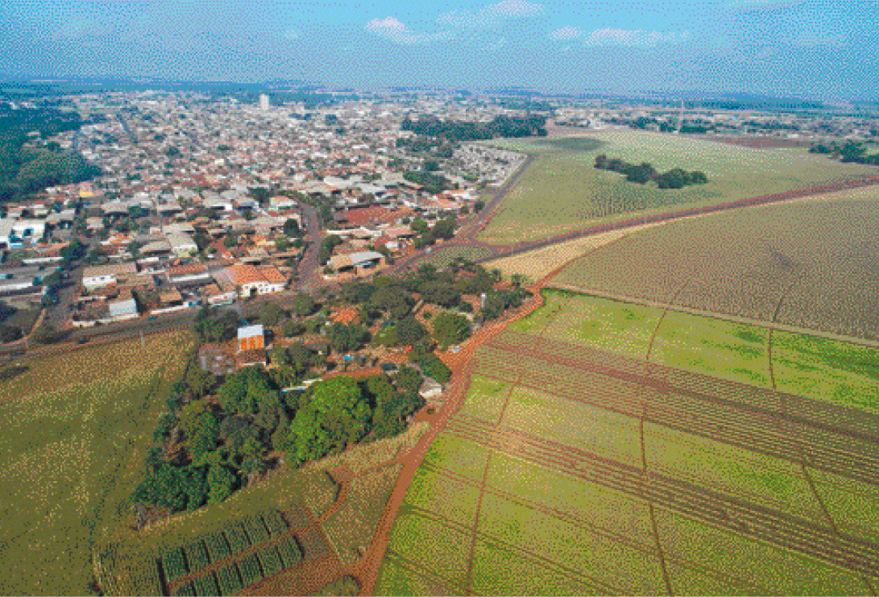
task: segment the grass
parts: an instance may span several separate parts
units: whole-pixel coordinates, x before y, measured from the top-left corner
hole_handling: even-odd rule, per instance
[[[706,571],[694,565],[688,565],[676,560],[666,561],[666,566],[672,588],[675,595],[746,595],[761,596],[769,592],[765,589],[750,586],[740,579],[732,579],[714,571]]]
[[[580,295],[572,298],[567,307],[544,329],[544,335],[592,347],[600,350],[637,358],[644,358],[647,354],[653,333],[659,323],[661,311],[654,308],[597,297],[587,297]]]
[[[189,334],[172,333],[148,338],[144,349],[137,340],[32,361],[27,372],[0,385],[0,418],[5,421],[0,446],[0,481],[5,491],[4,506],[0,514],[0,567],[5,570],[3,591],[12,594],[89,594],[92,577],[91,550],[106,529],[121,525],[130,513],[125,504],[144,473],[141,463],[160,409],[164,406],[163,394],[182,369],[183,357],[190,345]]]
[[[606,131],[591,135],[584,142],[573,139],[501,141],[492,144],[529,153],[538,157],[505,199],[499,212],[480,236],[481,240],[496,243],[508,243],[546,238],[583,227],[595,222],[634,212],[654,212],[682,205],[712,204],[733,201],[754,196],[779,193],[838,180],[874,174],[873,169],[862,165],[841,164],[825,158],[782,151],[744,148],[704,140],[636,131]],[[642,185],[628,182],[618,173],[597,170],[593,166],[594,156],[599,153],[637,163],[648,160],[661,172],[675,167],[706,172],[710,183],[676,190],[661,190],[652,185]],[[593,146],[597,140],[604,146]]]
[[[495,424],[499,423],[500,418],[511,384],[498,380],[478,375],[473,375],[466,400],[459,414],[478,419]]]
[[[779,390],[841,405],[879,412],[879,350],[836,340],[777,331],[773,335],[773,363],[776,386]]]
[[[402,465],[396,464],[362,474],[352,481],[342,507],[338,510],[324,523],[323,527],[335,550],[343,566],[352,566],[365,553],[371,542],[400,472]]]
[[[489,257],[493,254],[490,249],[479,247],[460,247],[456,246],[446,247],[441,246],[434,247],[430,254],[421,259],[419,264],[432,264],[439,268],[444,268],[448,266],[459,257],[472,261]]]
[[[755,540],[677,515],[660,508],[656,513],[659,535],[668,560],[697,562],[702,566],[753,585],[759,594],[806,595],[861,595],[870,594],[869,588],[853,573],[798,553]]]
[[[711,376],[763,387],[770,387],[768,354],[767,349],[767,331],[757,327],[674,311],[668,311],[657,331],[650,360],[665,365]]]
[[[566,400],[528,388],[519,387],[513,391],[502,424],[507,427],[520,430],[529,434],[562,443],[630,465],[641,466],[641,450],[639,424],[637,419],[578,402]]]
[[[569,573],[561,572],[555,567],[551,567],[489,541],[477,540],[474,550],[471,592],[482,595],[545,595],[549,596],[584,595],[603,595],[604,591],[588,582],[585,578],[579,578]]]
[[[658,426],[648,422],[645,426],[645,447],[649,469],[674,478],[686,480],[699,486],[810,520],[818,524],[828,524],[798,464],[747,450],[733,445],[683,432]]]
[[[514,330],[555,338],[613,353],[638,358],[646,357],[653,333],[659,323],[661,313],[659,309],[593,296],[579,294],[556,289],[545,289],[542,293],[546,302],[541,308],[510,326]]]
[[[383,559],[376,585],[375,594],[382,595],[404,596],[421,595],[449,595],[456,594],[445,585],[434,578],[428,578],[413,570],[411,566],[403,564],[400,557],[392,554]]]

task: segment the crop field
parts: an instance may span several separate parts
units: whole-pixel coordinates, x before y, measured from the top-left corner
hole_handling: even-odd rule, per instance
[[[451,246],[447,247],[439,246],[434,248],[431,253],[418,262],[421,264],[431,264],[439,268],[445,268],[458,258],[463,258],[472,261],[488,257],[492,254],[489,249],[480,247],[467,247]]]
[[[879,233],[879,188],[872,187],[827,195],[815,200],[740,210],[669,223],[633,234],[607,247],[596,248],[564,269],[552,283],[572,289],[632,300],[654,301],[704,312],[724,314],[758,322],[772,322],[787,327],[876,340],[879,336],[879,248],[874,241]]]
[[[0,566],[4,571],[1,587],[4,594],[86,594],[91,576],[91,546],[103,529],[118,522],[121,508],[140,479],[140,463],[168,386],[182,370],[185,352],[191,347],[189,334],[171,333],[149,337],[143,346],[137,341],[114,344],[28,362],[26,372],[0,384],[0,416],[4,425],[0,446],[0,481],[5,493],[0,519]],[[112,378],[105,377],[108,369],[116,372]],[[134,574],[148,575],[148,571],[138,571]]]
[[[707,140],[635,131],[604,131],[580,138],[493,141],[493,145],[529,153],[538,157],[505,199],[498,213],[479,237],[482,241],[503,244],[546,238],[581,228],[589,224],[637,212],[653,213],[673,207],[716,204],[828,184],[876,174],[876,169],[865,165],[841,164],[822,157],[780,149],[758,149],[734,146]],[[646,160],[662,171],[678,167],[688,170],[700,170],[708,176],[709,183],[675,190],[660,190],[654,185],[642,185],[625,181],[625,177],[616,173],[597,170],[593,166],[594,158],[599,152],[637,164]]]
[[[879,525],[870,506],[879,496],[879,417],[854,399],[830,398],[879,390],[873,362],[879,351],[826,340],[736,323],[594,297],[547,290],[545,305],[478,349],[464,403],[431,446],[408,491],[394,527],[375,590],[377,594],[828,594],[869,595],[879,580]],[[811,354],[824,352],[826,358],[812,369],[806,367]],[[789,395],[774,391],[769,354],[776,364],[775,380]],[[574,323],[600,320],[598,331]]]

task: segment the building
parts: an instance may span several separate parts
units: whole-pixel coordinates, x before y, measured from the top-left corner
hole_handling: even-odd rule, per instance
[[[268,362],[267,352],[265,348],[264,330],[262,325],[253,325],[238,329],[238,351],[235,357],[235,360],[238,367],[248,366],[258,364],[265,366]]]
[[[27,238],[38,239],[44,235],[45,229],[45,224],[44,220],[23,219],[9,218],[0,219],[0,244],[4,244],[7,248],[15,248],[23,246],[23,240]]]
[[[169,282],[176,286],[198,286],[210,284],[212,279],[207,267],[203,264],[199,263],[191,263],[170,267],[167,271]]]
[[[259,99],[259,106],[262,111],[268,111],[271,105],[269,96],[266,94],[260,94]]]
[[[250,326],[238,328],[237,336],[238,338],[238,351],[265,349],[264,329],[262,325],[252,325]]]
[[[246,264],[235,264],[225,269],[236,288],[240,298],[269,294],[283,290],[288,279],[275,267],[270,265],[257,266]]]
[[[127,293],[126,297],[121,297],[117,300],[108,302],[107,305],[110,317],[115,320],[123,320],[136,318],[138,315],[137,305],[135,299],[131,297],[131,293]]]
[[[171,251],[176,255],[180,257],[187,257],[198,252],[198,247],[194,240],[188,234],[182,233],[171,233],[166,236],[167,240],[171,247]]]
[[[88,267],[84,270],[82,283],[84,288],[89,291],[104,287],[118,282],[120,278],[137,275],[137,267],[135,263],[120,263]]]
[[[385,261],[383,255],[379,253],[371,251],[366,251],[340,255],[335,255],[330,258],[329,266],[340,276],[357,276],[369,273],[384,265]]]

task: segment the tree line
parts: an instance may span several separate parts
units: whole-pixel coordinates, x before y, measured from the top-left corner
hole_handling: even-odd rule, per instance
[[[467,141],[493,139],[499,137],[515,137],[546,136],[546,117],[537,115],[522,117],[496,116],[491,122],[485,123],[450,120],[441,120],[434,116],[423,117],[415,122],[406,116],[401,125],[402,130],[411,131],[423,136],[443,138],[454,141]]]
[[[821,154],[826,154],[845,163],[859,163],[879,166],[879,153],[871,155],[866,155],[867,149],[864,143],[851,140],[847,140],[843,145],[833,141],[829,145],[820,143],[815,144],[809,149],[810,153]]]
[[[702,171],[695,171],[689,172],[679,168],[675,168],[664,173],[660,173],[652,164],[645,162],[638,164],[629,163],[619,158],[608,158],[604,153],[595,157],[594,165],[595,169],[614,171],[625,175],[628,181],[640,184],[645,184],[651,181],[655,182],[660,189],[677,189],[691,185],[704,184],[708,182],[707,176]]]
[[[77,151],[63,150],[55,143],[49,143],[42,147],[24,147],[29,139],[28,133],[39,131],[41,138],[66,131],[77,130],[86,123],[78,114],[47,108],[25,110],[0,109],[0,201],[14,201],[52,186],[71,184],[91,179],[100,174],[100,169],[87,163]]]

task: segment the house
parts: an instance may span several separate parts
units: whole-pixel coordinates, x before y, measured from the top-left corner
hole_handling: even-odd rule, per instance
[[[243,351],[252,350],[265,349],[264,329],[262,325],[253,325],[239,328],[237,333],[238,343],[238,348],[239,352]]]
[[[85,289],[90,291],[110,285],[115,284],[122,278],[137,275],[137,266],[134,262],[123,263],[88,267],[84,269],[82,285]]]
[[[442,395],[443,387],[440,383],[430,378],[425,378],[419,390],[419,395],[429,403],[434,402]]]
[[[122,293],[118,299],[107,303],[110,318],[114,320],[124,320],[136,318],[138,315],[137,305],[135,300],[132,296],[130,291]]]
[[[265,348],[264,330],[262,325],[251,325],[253,326],[242,327],[238,329],[238,351],[235,357],[236,365],[241,367],[259,364],[266,366],[268,361],[267,352]]]
[[[44,220],[22,219],[10,218],[0,219],[0,244],[4,244],[10,248],[21,247],[23,239],[28,238],[40,239],[44,234],[45,230],[45,224]]]
[[[176,286],[199,286],[211,283],[211,276],[204,264],[198,263],[190,263],[171,267],[167,271],[169,282]]]
[[[246,264],[236,264],[226,268],[229,277],[237,289],[240,298],[245,298],[257,295],[265,295],[283,290],[287,282],[286,278],[275,266],[269,265],[258,266]]]
[[[233,304],[237,298],[237,294],[233,286],[231,290],[223,290],[217,283],[210,283],[201,290],[206,299],[208,304],[212,306],[217,306]]]
[[[184,233],[171,233],[166,236],[166,238],[171,247],[171,251],[176,255],[182,257],[186,257],[198,252],[198,247],[192,237]]]
[[[357,276],[372,272],[385,264],[385,260],[382,254],[372,251],[365,251],[341,255],[335,255],[330,258],[329,266],[340,276]]]

